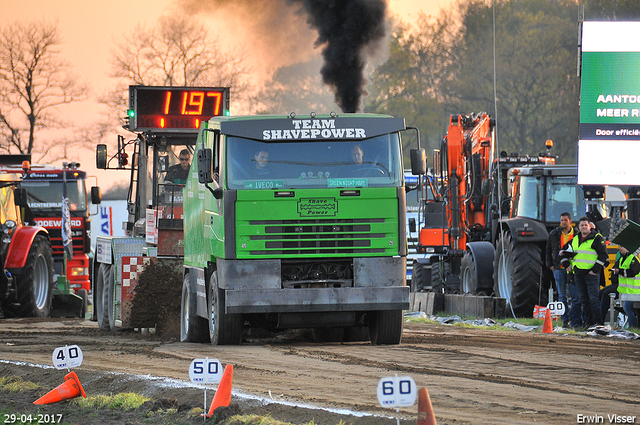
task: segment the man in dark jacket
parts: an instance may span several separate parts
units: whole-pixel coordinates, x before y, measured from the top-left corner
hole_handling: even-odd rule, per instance
[[[582,309],[576,289],[573,283],[568,284],[568,274],[566,268],[561,265],[561,258],[559,254],[561,248],[569,242],[577,232],[572,226],[571,215],[569,212],[563,212],[560,216],[560,226],[550,232],[546,249],[546,265],[553,273],[559,300],[565,307],[565,312],[562,317],[563,327],[582,328]],[[567,289],[569,290],[571,301],[571,306],[569,307],[567,296]]]
[[[603,321],[601,317],[599,295],[600,274],[603,270],[608,257],[604,241],[602,237],[595,229],[591,229],[590,222],[587,217],[581,217],[578,227],[580,232],[559,252],[562,257],[570,250],[572,258],[568,271],[573,272],[577,291],[584,311],[585,322],[584,328],[594,325],[602,325]]]

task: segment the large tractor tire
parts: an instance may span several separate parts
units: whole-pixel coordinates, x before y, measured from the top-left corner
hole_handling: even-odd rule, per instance
[[[411,284],[410,286],[411,292],[420,292],[430,287],[431,285],[431,271],[427,264],[415,261],[413,262]]]
[[[184,276],[182,291],[181,302],[180,333],[180,338],[181,342],[209,342],[208,324],[207,320],[197,315],[197,297],[195,283],[190,281],[190,277],[188,273]]]
[[[403,310],[382,310],[370,313],[371,315],[369,322],[369,335],[372,345],[392,345],[399,344],[401,340],[403,328]]]
[[[515,317],[531,317],[536,304],[546,305],[546,295],[540,293],[540,284],[543,265],[541,247],[533,243],[517,243],[509,233],[505,232],[496,245],[494,265],[494,289],[496,296],[507,299],[507,312],[512,310]],[[540,299],[541,295],[545,299]]]
[[[208,303],[209,301],[209,333],[211,345],[238,345],[242,342],[244,321],[241,314],[229,314],[225,313],[225,293],[223,289],[219,288],[218,282],[217,271],[214,271],[210,279]]]
[[[27,317],[47,317],[50,315],[53,295],[54,273],[51,247],[47,240],[44,236],[37,235],[34,239],[28,254],[25,265],[16,280],[17,292],[17,304],[5,305],[5,312],[8,316]]]
[[[109,320],[108,313],[105,307],[104,300],[104,294],[106,286],[113,280],[112,265],[101,263],[98,268],[97,272],[95,288],[94,300],[95,316],[100,330],[109,330]]]
[[[450,272],[451,268],[450,263],[446,262],[440,263],[441,262],[436,262],[431,264],[431,291],[440,293],[447,292],[448,289],[445,283],[446,276]],[[440,266],[443,265],[443,267]]]

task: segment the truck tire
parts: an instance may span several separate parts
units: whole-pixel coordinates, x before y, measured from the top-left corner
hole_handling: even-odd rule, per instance
[[[6,305],[5,310],[8,315],[20,317],[47,317],[50,315],[53,295],[53,264],[51,247],[47,240],[44,236],[36,235],[29,251],[25,265],[16,280],[17,292],[17,305]]]
[[[430,277],[431,270],[427,268],[427,264],[421,263],[415,261],[413,262],[411,284],[410,286],[411,292],[420,292],[431,286],[431,275]]]
[[[513,310],[513,314],[517,317],[531,317],[535,305],[539,302],[540,290],[540,283],[542,268],[542,254],[540,246],[533,243],[519,243],[513,240],[511,235],[506,231],[496,245],[494,265],[495,295],[507,299],[507,311]]]
[[[109,330],[109,320],[107,310],[104,301],[104,295],[107,284],[113,280],[112,269],[112,265],[101,263],[97,271],[94,299],[95,316],[100,330]]]
[[[371,313],[371,317],[369,321],[369,335],[372,345],[392,345],[399,344],[401,340],[403,328],[403,310],[383,310],[381,311],[376,311]]]
[[[190,282],[190,277],[188,273],[184,276],[183,282],[181,302],[180,331],[180,342],[209,342],[208,324],[207,320],[197,315],[197,295],[194,287],[195,283]]]
[[[209,305],[208,313],[209,317],[209,331],[210,341],[212,345],[237,345],[242,342],[244,321],[241,314],[225,314],[225,293],[223,289],[219,288],[217,275],[217,271],[214,271],[210,279],[208,299]]]

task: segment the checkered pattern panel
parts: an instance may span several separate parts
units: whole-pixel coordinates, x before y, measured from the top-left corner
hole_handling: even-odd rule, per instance
[[[150,264],[150,257],[123,257],[122,272],[122,284],[124,287],[128,287],[131,285],[131,281],[137,281],[140,273]]]

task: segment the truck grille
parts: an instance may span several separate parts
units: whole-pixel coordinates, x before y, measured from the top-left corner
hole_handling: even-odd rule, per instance
[[[386,251],[381,246],[382,240],[387,240],[389,236],[381,231],[384,226],[385,219],[328,219],[306,220],[258,220],[249,222],[249,226],[256,232],[248,239],[256,242],[265,249],[254,249],[250,250],[250,255],[267,255],[284,254],[293,255],[328,254],[382,253]],[[257,246],[252,242],[252,247]]]
[[[52,250],[53,256],[61,256],[64,254],[64,250],[63,246],[62,239],[61,229],[57,228],[50,228],[46,230],[48,230],[51,243]],[[85,252],[84,235],[82,234],[82,230],[72,229],[72,240],[73,250],[74,254],[84,254]]]

